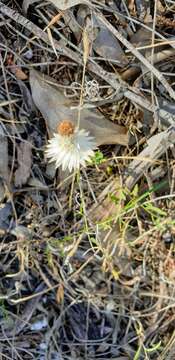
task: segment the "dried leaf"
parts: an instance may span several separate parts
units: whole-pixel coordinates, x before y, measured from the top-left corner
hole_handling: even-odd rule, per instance
[[[15,186],[20,187],[27,182],[28,179],[30,175],[30,172],[32,164],[32,159],[31,144],[27,142],[24,142],[19,145],[17,150],[18,158],[18,162],[19,166],[15,173]]]
[[[70,98],[66,98],[59,88],[58,90],[54,85],[57,85],[52,78],[47,76],[43,76],[43,74],[33,70],[31,70],[30,75],[30,84],[31,86],[33,99],[36,105],[41,112],[45,120],[49,130],[51,134],[57,129],[58,123],[65,119],[69,119],[76,125],[77,123],[78,109],[71,110],[71,106],[75,105]],[[123,127],[115,124],[105,118],[99,111],[95,109],[91,110],[83,108],[81,111],[81,117],[80,126],[86,130],[90,132],[91,135],[95,137],[97,145],[108,144],[115,144],[128,145],[128,135],[127,130]]]
[[[123,66],[129,63],[121,47],[119,42],[108,29],[104,26],[102,24],[99,20],[98,22],[99,27],[100,25],[100,30],[96,39],[94,42],[93,47],[97,54],[106,59],[110,59],[117,60],[118,62],[118,66]]]
[[[56,295],[56,300],[58,304],[62,303],[64,299],[64,288],[62,284],[60,284],[57,290]]]
[[[139,29],[131,36],[130,41],[135,47],[143,46],[148,45],[151,43],[151,39],[152,33],[146,28],[142,27]],[[153,24],[150,24],[150,28],[152,25]]]
[[[85,4],[91,6],[91,3],[87,0],[48,0],[59,9],[61,10],[65,10],[70,8],[79,4]],[[23,3],[23,10],[26,14],[27,13],[28,7],[32,4],[39,1],[40,0],[24,0]]]
[[[83,4],[91,6],[91,5],[90,1],[86,0],[50,0],[53,4],[54,5],[59,9],[62,10],[66,10],[70,8],[79,4]]]
[[[4,231],[8,229],[9,227],[10,222],[9,217],[12,213],[12,206],[10,202],[6,202],[6,204],[2,207],[0,209],[0,231],[1,235],[3,230]]]
[[[128,168],[128,173],[131,174],[127,179],[126,182],[126,187],[131,190],[136,183],[156,160],[158,160],[162,154],[164,154],[169,147],[173,144],[175,143],[175,129],[172,125],[169,129],[151,137],[148,141],[148,145],[131,163]]]
[[[18,240],[26,241],[27,240],[32,239],[33,234],[32,230],[22,225],[18,225],[11,230],[11,234],[16,236]]]
[[[128,8],[129,12],[133,15],[131,16],[136,16],[136,11],[135,0],[128,0]]]
[[[39,2],[41,0],[24,0],[23,3],[23,10],[25,14],[27,13],[28,9],[29,6],[36,2]]]
[[[31,94],[31,93],[28,88],[25,82],[24,82],[20,80],[18,80],[18,85],[20,88],[21,93],[24,105],[25,105],[25,109],[28,115],[32,115],[31,114],[36,112],[36,108],[33,101]]]
[[[48,189],[48,186],[46,185],[38,179],[36,177],[33,177],[29,178],[28,182],[28,186],[29,184],[30,186],[35,188],[39,190],[40,189]]]
[[[87,32],[89,32],[89,38],[90,40],[90,37],[93,42],[92,46],[94,51],[100,56],[106,59],[110,60],[112,59],[118,61],[118,65],[122,67],[122,66],[127,64],[128,60],[123,51],[118,40],[116,38],[99,19],[98,20],[94,13],[91,17],[90,9],[89,8],[82,5],[82,6],[79,7],[77,14],[77,20],[81,27],[84,27],[87,22],[86,26],[87,28]],[[88,17],[90,17],[90,21],[89,22]]]
[[[21,68],[15,66],[14,72],[16,76],[17,79],[20,80],[24,80],[28,79],[28,77],[25,73]]]
[[[33,331],[37,331],[37,332],[42,330],[48,326],[48,321],[46,317],[42,316],[38,316],[38,320],[37,318],[30,326],[30,329]]]
[[[77,40],[78,44],[79,43],[81,38],[82,32],[82,30],[77,21],[74,13],[73,9],[71,9],[64,12],[63,13],[64,23],[65,21],[66,26],[70,28],[71,31],[74,35]]]

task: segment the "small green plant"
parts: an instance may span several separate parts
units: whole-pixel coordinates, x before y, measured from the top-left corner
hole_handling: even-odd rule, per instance
[[[156,203],[156,198],[151,197],[153,194],[164,186],[166,182],[162,182],[146,191],[140,195],[138,186],[137,184],[131,192],[125,188],[118,189],[116,193],[109,194],[109,197],[116,206],[116,211],[113,211],[111,216],[105,219],[100,223],[97,224],[101,229],[105,230],[111,227],[113,223],[118,223],[120,230],[121,235],[125,240],[125,236],[127,229],[132,231],[133,227],[136,228],[136,225],[133,225],[133,219],[140,225],[141,221],[144,227],[145,216],[150,225],[152,222],[152,227],[148,229],[145,233],[150,233],[155,230],[164,231],[167,225],[173,225],[173,220],[168,218],[166,209],[161,209]],[[134,245],[134,241],[130,244]],[[141,236],[138,237],[143,236],[143,231]]]
[[[50,238],[47,245],[45,250],[45,254],[47,261],[48,265],[52,266],[53,264],[53,254],[55,251],[58,252],[61,257],[64,257],[64,248],[73,240],[72,236],[65,236],[62,238],[57,239],[53,238]]]
[[[92,165],[96,165],[97,166],[104,162],[105,160],[103,153],[99,150],[98,149],[95,153],[94,157],[91,158],[90,162]]]

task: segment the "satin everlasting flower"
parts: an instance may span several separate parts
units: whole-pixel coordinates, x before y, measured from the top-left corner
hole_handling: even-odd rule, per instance
[[[68,120],[65,120],[58,124],[57,133],[54,133],[53,137],[49,141],[45,153],[50,162],[55,162],[55,168],[62,166],[63,171],[67,169],[71,172],[73,170],[78,170],[82,164],[82,166],[86,166],[86,161],[90,160],[91,157],[94,156],[94,150],[96,147],[95,141],[93,137],[89,136],[89,132],[83,129],[76,128],[72,122]]]

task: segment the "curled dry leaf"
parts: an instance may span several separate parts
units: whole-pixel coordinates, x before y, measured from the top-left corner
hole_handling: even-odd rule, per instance
[[[17,149],[18,161],[19,166],[15,173],[15,186],[20,187],[27,182],[28,179],[30,175],[30,172],[32,164],[32,159],[31,144],[27,142],[24,142],[20,144]]]
[[[78,115],[78,109],[71,109],[71,107],[76,104],[70,98],[66,98],[60,89],[56,88],[57,83],[55,83],[53,79],[40,73],[36,71],[32,70],[30,73],[30,83],[32,91],[33,101],[34,99],[35,104],[41,112],[46,122],[49,131],[51,135],[55,132],[59,123],[64,120],[67,119],[73,122],[76,127]],[[81,111],[81,116],[80,127],[88,131],[89,131],[90,135],[94,137],[97,145],[108,144],[119,144],[127,146],[128,144],[128,134],[126,129],[122,126],[117,125],[106,119],[99,111],[95,109],[91,110],[83,108]]]

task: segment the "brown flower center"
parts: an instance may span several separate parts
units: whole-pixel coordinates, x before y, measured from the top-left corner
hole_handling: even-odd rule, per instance
[[[61,135],[65,136],[69,136],[73,134],[75,129],[75,127],[73,123],[71,121],[67,120],[64,120],[60,123],[59,124],[57,128],[58,133]]]

